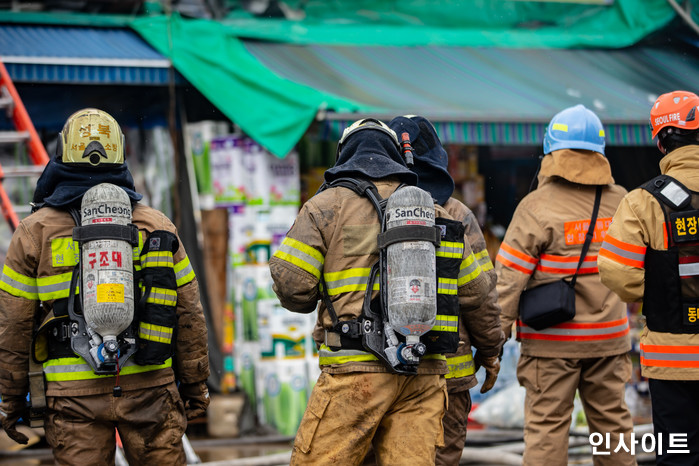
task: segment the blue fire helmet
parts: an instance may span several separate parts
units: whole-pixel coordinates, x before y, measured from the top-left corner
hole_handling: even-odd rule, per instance
[[[605,143],[605,132],[601,122],[596,114],[579,103],[578,105],[565,109],[554,116],[547,127],[543,145],[544,154],[548,154],[556,150],[565,149],[581,149],[594,151],[604,155]]]

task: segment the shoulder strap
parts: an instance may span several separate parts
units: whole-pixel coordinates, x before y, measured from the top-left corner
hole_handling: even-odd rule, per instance
[[[641,185],[641,188],[649,192],[660,201],[672,208],[676,210],[681,210],[690,205],[692,198],[692,191],[690,190],[677,180],[669,175],[660,175]]]
[[[601,198],[602,186],[597,186],[594,203],[593,210],[591,217],[590,223],[582,249],[576,271],[571,281],[571,287],[574,287],[577,279],[578,274],[582,264],[584,261],[594,234]]]

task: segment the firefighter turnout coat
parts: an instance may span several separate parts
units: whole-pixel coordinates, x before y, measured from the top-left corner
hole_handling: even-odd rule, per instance
[[[279,249],[270,260],[270,269],[274,282],[274,290],[285,308],[294,312],[309,313],[314,311],[321,296],[319,285],[322,273],[327,288],[327,292],[340,321],[355,319],[361,315],[364,296],[371,266],[378,260],[377,238],[380,228],[377,213],[369,200],[344,187],[335,187],[321,192],[305,203]],[[325,305],[321,302],[313,335],[319,351],[321,369],[327,373],[368,372],[385,372],[389,370],[370,353],[354,350],[331,351],[325,343],[325,333],[332,328],[333,323]],[[458,296],[461,309],[476,309],[482,304],[491,286],[465,236],[463,258],[458,280]],[[418,369],[418,374],[445,374],[447,370],[444,355],[426,355]],[[400,184],[397,180],[386,178],[374,182],[381,196],[386,199]],[[436,206],[436,216],[450,218],[443,208]],[[470,315],[462,313],[462,318],[469,319]],[[379,290],[376,283],[374,294]]]
[[[517,321],[517,337],[521,342],[521,353],[528,356],[550,358],[592,358],[624,354],[630,350],[629,327],[625,304],[598,280],[597,258],[606,230],[619,203],[626,193],[624,188],[614,184],[608,162],[602,155],[589,151],[563,149],[544,156],[541,165],[538,188],[522,199],[514,214],[496,259],[498,301],[502,309],[501,322],[508,335],[513,323]],[[589,250],[580,269],[575,287],[576,299],[576,314],[573,320],[538,331],[519,322],[519,302],[522,291],[562,279],[570,279],[575,273],[591,217],[597,184],[604,184],[598,216]]]
[[[449,372],[446,376],[449,393],[467,390],[476,385],[475,371],[472,352],[472,346],[484,356],[495,356],[500,352],[504,339],[500,323],[500,307],[497,302],[497,293],[495,288],[497,280],[495,270],[487,251],[485,240],[479,226],[476,218],[472,211],[460,201],[450,197],[443,206],[452,218],[462,222],[466,228],[465,233],[471,246],[474,256],[480,265],[483,272],[490,282],[490,289],[484,303],[478,308],[466,308],[462,310],[462,317],[460,321],[459,333],[460,341],[464,342],[455,353],[446,355]]]
[[[68,298],[72,271],[79,257],[77,243],[71,238],[75,222],[69,212],[45,206],[23,220],[11,240],[0,283],[0,319],[7,324],[0,329],[0,390],[2,394],[24,396],[28,390],[28,365],[33,329],[54,310],[54,302]],[[186,383],[196,383],[206,380],[209,374],[206,325],[199,297],[198,284],[186,253],[181,243],[172,258],[177,281],[176,306],[178,325],[169,338],[176,338],[174,356],[157,365],[138,365],[131,359],[120,369],[119,384],[124,391],[148,389],[173,382],[176,374],[179,381]],[[115,376],[95,375],[85,360],[79,357],[52,357],[49,353],[49,359],[43,363],[48,396],[62,397],[85,396],[111,393],[115,385]],[[149,259],[140,255],[143,242],[154,230],[165,230],[176,234],[176,229],[169,219],[161,212],[141,204],[135,204],[132,221],[140,230],[140,243],[133,256],[136,270],[141,267],[140,261]]]
[[[665,286],[658,283],[646,282],[648,251],[668,251],[668,227],[659,201],[647,190],[639,188],[630,192],[622,201],[614,217],[599,255],[599,268],[602,282],[617,293],[626,302],[642,302],[646,291],[653,286]],[[699,380],[699,333],[671,333],[651,330],[644,324],[640,341],[640,358],[642,375],[649,378],[668,380]],[[679,148],[666,155],[660,162],[661,173],[673,177],[691,191],[699,192],[699,146],[692,145]],[[693,276],[691,262],[683,264]],[[675,274],[678,281],[679,270],[668,270],[669,275]],[[697,206],[696,199],[691,204]]]

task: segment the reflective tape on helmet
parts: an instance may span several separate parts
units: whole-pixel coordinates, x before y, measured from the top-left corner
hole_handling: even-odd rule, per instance
[[[112,375],[98,375],[93,372],[91,368],[83,358],[78,357],[72,358],[62,358],[50,359],[43,364],[44,372],[47,382],[53,382],[70,381],[89,380],[116,376],[116,374]],[[170,358],[162,364],[156,365],[138,365],[130,360],[122,367],[120,367],[119,375],[124,376],[133,374],[149,372],[172,367],[172,359]]]
[[[445,375],[445,378],[461,378],[475,374],[475,366],[472,355],[470,353],[465,355],[446,358],[449,373]]]
[[[290,263],[304,270],[319,279],[324,262],[324,256],[314,248],[292,238],[285,237],[280,246],[273,256]]]
[[[342,293],[358,291],[365,291],[368,281],[371,268],[351,268],[337,272],[329,272],[323,274],[327,289],[327,292],[331,297]],[[379,283],[377,280],[373,285],[373,290],[379,290]]]

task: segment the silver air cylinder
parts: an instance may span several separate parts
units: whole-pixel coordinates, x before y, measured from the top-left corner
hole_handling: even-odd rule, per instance
[[[405,336],[407,345],[418,343],[420,336],[429,331],[435,323],[437,306],[436,301],[436,269],[435,248],[433,244],[427,241],[404,241],[389,245],[387,249],[388,315],[390,327],[397,332]],[[389,197],[386,209],[386,230],[405,225],[419,225],[429,227],[434,227],[435,211],[432,197],[425,191],[412,185],[398,190]]]
[[[94,348],[95,358],[102,361],[116,358],[118,349],[117,336],[129,327],[134,317],[134,303],[132,247],[127,241],[107,239],[87,241],[82,246],[81,292],[83,299],[83,312],[88,331],[100,335],[104,344]],[[86,192],[81,203],[82,226],[112,224],[126,225],[131,223],[132,215],[130,199],[124,190],[112,184],[104,183],[93,187]],[[93,343],[98,343],[100,339],[94,338]]]

